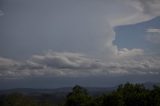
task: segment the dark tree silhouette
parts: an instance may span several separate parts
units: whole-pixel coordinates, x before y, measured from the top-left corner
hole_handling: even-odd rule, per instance
[[[79,85],[75,85],[77,86],[73,87],[72,92],[67,95],[67,97],[66,104],[64,105],[69,106],[90,106],[92,100],[91,96],[89,96],[86,89],[82,87],[79,86]]]

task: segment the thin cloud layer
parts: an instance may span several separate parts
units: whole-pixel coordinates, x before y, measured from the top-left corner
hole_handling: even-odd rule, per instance
[[[147,32],[146,40],[147,40],[152,43],[155,44],[160,44],[160,29],[148,29]]]

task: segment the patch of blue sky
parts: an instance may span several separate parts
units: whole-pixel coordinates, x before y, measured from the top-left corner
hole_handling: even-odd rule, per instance
[[[147,41],[146,37],[148,32],[147,33],[147,29],[153,28],[156,29],[160,29],[160,17],[157,17],[153,19],[152,20],[136,24],[130,25],[121,26],[115,27],[116,37],[115,41],[114,42],[118,47],[119,48],[126,48],[130,49],[137,48],[143,49],[147,51],[149,50],[147,49],[154,49],[154,51],[159,52],[160,52],[159,47],[159,45],[156,45],[151,43]]]

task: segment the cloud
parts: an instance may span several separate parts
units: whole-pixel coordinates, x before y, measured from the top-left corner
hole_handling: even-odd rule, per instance
[[[19,62],[11,59],[3,58],[1,56],[0,61],[0,78],[20,78],[26,76],[30,76],[35,73],[34,72],[33,70],[37,70],[42,69],[42,66],[37,66],[39,65],[32,64],[25,62]]]
[[[128,58],[126,57],[130,58],[138,56],[143,56],[144,55],[144,51],[141,49],[132,49],[130,50],[126,48],[121,49],[119,50],[117,55],[119,55],[116,57],[121,58]]]
[[[159,74],[160,72],[159,73],[160,66],[159,68],[160,60],[159,56],[139,56],[133,59],[132,57],[132,59],[122,60],[121,59],[117,61],[121,61],[119,63],[119,65],[117,65],[117,69],[118,68],[122,70],[126,70],[129,74]]]
[[[155,15],[156,16],[160,15],[160,11],[158,10],[160,10],[160,6],[158,5],[160,5],[160,1],[158,0],[136,0],[139,1],[141,5],[143,8],[143,12],[146,14]]]
[[[87,75],[93,73],[90,71],[98,70],[104,65],[100,62],[98,60],[89,58],[84,55],[76,53],[71,53],[63,52],[65,53],[52,52],[48,52],[43,55],[34,55],[30,58],[32,59],[27,60],[24,62],[19,62],[9,59],[1,58],[0,61],[0,78],[19,78],[37,76],[70,76]]]
[[[35,63],[36,64],[40,64],[45,66],[54,68],[59,69],[89,69],[99,67],[102,65],[94,59],[91,59],[87,57],[84,55],[77,53],[73,53],[61,52],[63,53],[55,52],[47,52],[46,54],[42,55],[33,55],[31,59],[30,60],[30,61]]]
[[[78,52],[90,55],[95,55],[104,58],[108,58],[113,57],[117,54],[118,50],[117,45],[114,45],[113,42],[115,39],[115,34],[114,27],[121,25],[133,24],[149,20],[157,16],[158,15],[150,15],[149,13],[145,13],[144,10],[147,7],[141,6],[143,1],[137,0],[115,0],[95,1],[97,0],[89,1],[79,1],[67,0],[69,1],[61,0],[64,2],[56,1],[51,1],[35,0],[34,2],[30,0],[26,1],[17,0],[13,2],[15,3],[9,2],[4,2],[4,8],[7,7],[5,11],[7,12],[7,18],[4,19],[4,23],[6,27],[3,33],[9,36],[12,35],[13,39],[9,40],[14,44],[8,47],[9,52],[14,52],[13,48],[19,51],[26,51],[30,52],[29,55],[33,53],[32,50],[41,51],[51,49],[57,51]],[[149,6],[154,3],[147,3]],[[22,42],[16,42],[20,40]],[[22,45],[19,47],[16,45]],[[153,4],[158,4],[157,2]],[[37,5],[37,1],[39,2]],[[153,8],[155,6],[151,6]]]
[[[148,29],[147,32],[146,40],[154,44],[160,44],[160,29]]]
[[[149,20],[159,15],[159,0],[154,0],[152,3],[151,0],[125,0],[121,1],[117,0],[108,0],[101,2],[97,1],[74,2],[68,1],[64,3],[58,1],[54,2],[39,1],[39,3],[31,1],[26,1],[25,6],[17,5],[18,0],[16,3],[8,3],[8,18],[4,18],[4,25],[9,26],[8,30],[4,31],[8,37],[12,34],[11,45],[7,49],[14,52],[16,48],[16,55],[18,51],[28,51],[37,49],[39,51],[48,49],[52,49],[56,51],[67,51],[65,52],[49,52],[39,55],[38,54],[34,55],[29,59],[23,62],[18,62],[14,60],[10,59],[1,58],[0,64],[0,76],[4,78],[30,76],[83,76],[87,75],[124,74],[134,74],[139,73],[144,74],[159,73],[160,59],[152,56],[147,57],[142,49],[136,48],[132,49],[122,48],[119,49],[113,42],[115,39],[115,34],[114,27],[121,25],[134,24]],[[153,28],[152,31],[150,29],[149,33],[153,33]],[[4,14],[1,10],[0,14]],[[27,4],[33,4],[30,6]],[[153,38],[148,38],[152,39],[153,42]],[[90,57],[87,55],[91,55]],[[77,52],[79,53],[72,53]]]
[[[147,32],[152,33],[160,33],[160,29],[148,29]]]
[[[117,14],[115,15],[114,13],[113,17],[111,14],[111,18],[109,15],[109,21],[111,24],[111,25],[115,27],[116,26],[132,24],[134,24],[150,20],[160,15],[160,1],[158,0],[125,0],[121,1],[115,1],[121,5],[121,7],[116,6],[118,7],[118,9],[114,8],[117,12],[112,11]],[[119,3],[120,2],[122,3]]]
[[[21,78],[39,76],[44,77],[49,76],[54,77],[58,76],[60,77],[64,76],[71,77],[94,76],[119,75],[124,75],[128,74],[132,75],[147,74],[160,74],[159,69],[160,71],[160,57],[148,57],[142,56],[136,57],[138,56],[135,52],[140,51],[138,50],[133,50],[132,53],[134,56],[132,54],[132,58],[124,58],[124,54],[122,58],[116,59],[116,61],[106,62],[86,56],[87,55],[77,53],[61,52],[50,52],[52,51],[39,55],[34,55],[30,58],[32,59],[27,60],[24,62],[19,62],[9,59],[1,58],[0,61],[0,78],[3,79],[7,79],[12,78],[10,79],[17,78]],[[128,54],[124,53],[126,57]],[[128,50],[122,50],[126,52]]]

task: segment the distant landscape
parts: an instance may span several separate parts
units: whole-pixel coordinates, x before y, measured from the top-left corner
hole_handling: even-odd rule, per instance
[[[152,83],[136,84],[126,83],[118,86],[105,88],[91,87],[82,87],[78,85],[75,85],[72,89],[72,87],[59,88],[53,89],[42,89],[22,88],[3,90],[0,91],[0,106],[160,106],[160,84],[158,83]]]

